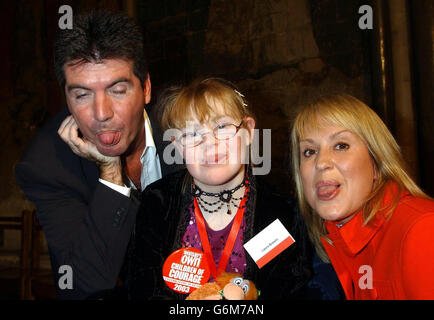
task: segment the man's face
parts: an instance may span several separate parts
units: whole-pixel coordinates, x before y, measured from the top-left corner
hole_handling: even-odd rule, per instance
[[[65,86],[65,94],[68,107],[84,137],[95,145],[100,153],[107,156],[118,156],[126,152],[130,145],[134,148],[139,148],[145,142],[144,129],[144,119],[143,115],[144,105],[150,101],[151,87],[149,77],[145,81],[143,89],[138,78],[133,74],[133,62],[119,59],[108,59],[98,63],[84,63],[69,66],[65,64],[64,68],[66,81]],[[130,149],[129,152],[135,151]]]

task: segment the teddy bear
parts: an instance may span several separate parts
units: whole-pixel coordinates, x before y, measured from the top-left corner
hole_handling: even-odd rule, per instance
[[[234,273],[222,272],[215,280],[215,282],[208,282],[192,292],[185,300],[257,300],[259,293],[254,283],[251,281],[244,279],[241,274]]]

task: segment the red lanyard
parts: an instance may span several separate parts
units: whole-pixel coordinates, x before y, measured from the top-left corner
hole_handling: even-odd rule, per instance
[[[225,270],[234,245],[241,226],[245,209],[246,195],[248,192],[249,187],[246,185],[244,198],[241,201],[238,209],[225,246],[219,262],[218,268],[217,268],[211,251],[211,247],[209,241],[208,236],[205,225],[205,221],[198,205],[196,197],[194,198],[195,214],[196,221],[205,256],[207,259],[209,268],[214,279],[216,279],[221,272]]]

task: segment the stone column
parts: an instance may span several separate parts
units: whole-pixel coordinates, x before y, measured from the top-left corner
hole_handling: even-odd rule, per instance
[[[391,42],[391,51],[393,71],[395,114],[395,136],[402,149],[404,157],[407,162],[412,177],[418,180],[418,146],[412,88],[412,73],[410,60],[411,50],[409,35],[409,25],[408,8],[406,0],[394,0],[393,3],[389,3],[390,26]]]

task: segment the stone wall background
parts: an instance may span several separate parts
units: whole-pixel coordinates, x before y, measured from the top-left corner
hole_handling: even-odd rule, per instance
[[[245,95],[257,119],[257,128],[272,128],[272,171],[267,179],[282,191],[288,193],[293,190],[289,168],[289,132],[290,122],[305,99],[321,93],[344,92],[354,95],[370,104],[371,100],[371,79],[369,61],[369,32],[358,29],[358,9],[363,1],[309,0],[241,0],[235,1],[221,0],[199,1],[170,1],[148,1],[139,6],[138,19],[146,30],[151,67],[151,76],[154,92],[173,82],[188,82],[197,76],[219,76],[233,81]]]
[[[47,73],[48,67],[45,58],[44,45],[42,36],[43,32],[40,16],[44,9],[42,3],[35,2],[29,5],[23,1],[17,1],[14,5],[2,2],[0,11],[4,37],[2,41],[1,59],[2,63],[0,95],[2,103],[1,110],[1,140],[0,157],[1,161],[0,172],[1,181],[0,186],[0,216],[20,216],[22,210],[33,208],[32,204],[24,200],[24,196],[16,184],[13,169],[21,154],[24,147],[37,129],[42,124],[47,112]],[[0,237],[3,248],[14,249],[19,248],[20,242],[19,232],[14,230],[6,230]]]
[[[0,165],[0,216],[19,216],[24,208],[33,208],[15,183],[13,168],[25,147],[38,128],[64,105],[63,95],[55,80],[52,64],[52,42],[59,18],[58,9],[63,4],[71,5],[75,13],[95,8],[106,8],[123,11],[135,16],[145,31],[153,90],[153,101],[163,87],[176,82],[188,82],[197,76],[221,76],[236,83],[245,95],[257,118],[257,128],[272,128],[272,170],[267,179],[283,192],[290,193],[292,188],[289,166],[289,125],[301,103],[319,93],[345,92],[354,95],[369,104],[373,102],[373,65],[371,61],[371,31],[358,29],[358,7],[376,1],[318,0],[197,0],[46,0],[32,1],[18,0],[0,2],[0,14],[2,23],[0,95],[2,99]],[[423,123],[422,147],[428,146],[428,153],[421,149],[423,156],[424,184],[433,195],[433,152],[432,127],[427,119],[433,119],[432,92],[431,96],[423,95],[424,106],[418,119]],[[19,236],[12,231],[0,235],[0,250],[17,250],[20,245]],[[424,72],[432,73],[432,46],[424,49],[419,62],[419,76]],[[420,43],[434,43],[433,33],[429,33],[430,38],[422,37]],[[423,18],[432,25],[433,5],[430,11]],[[414,29],[420,34],[426,34],[426,24]],[[422,0],[418,3],[428,3],[432,0]]]

